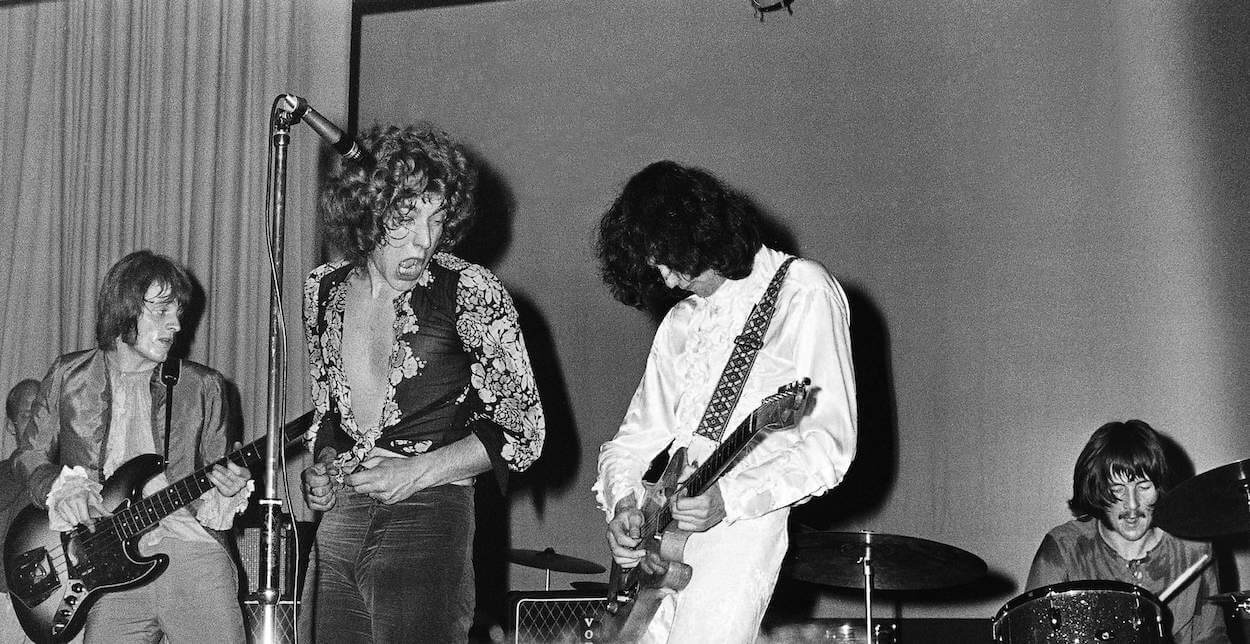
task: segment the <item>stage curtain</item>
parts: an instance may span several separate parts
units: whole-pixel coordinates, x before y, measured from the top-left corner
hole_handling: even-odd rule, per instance
[[[94,345],[95,293],[108,267],[129,251],[146,248],[185,262],[203,291],[202,311],[184,324],[185,356],[223,371],[238,395],[239,420],[247,437],[264,433],[271,273],[266,245],[266,162],[271,104],[278,94],[307,92],[319,57],[328,47],[346,53],[349,43],[315,43],[310,33],[325,30],[324,19],[341,20],[348,34],[349,1],[71,1],[18,2],[0,7],[3,96],[0,100],[0,206],[7,231],[0,239],[0,385],[6,389],[23,377],[42,377],[55,355]],[[284,288],[289,419],[307,406],[299,313],[299,283],[319,258],[313,214],[319,149],[315,133],[300,124],[289,149]],[[310,7],[345,7],[329,16]]]

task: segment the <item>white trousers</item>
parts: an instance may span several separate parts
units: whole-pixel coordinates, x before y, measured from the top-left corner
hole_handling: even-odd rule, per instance
[[[784,508],[759,518],[718,525],[706,532],[691,534],[682,560],[693,567],[692,579],[685,589],[664,598],[643,641],[653,644],[721,643],[730,644],[754,642],[777,580],[779,569],[788,546],[787,521],[790,509]]]

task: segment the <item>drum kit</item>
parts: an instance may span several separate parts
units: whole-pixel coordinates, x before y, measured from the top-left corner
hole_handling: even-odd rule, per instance
[[[977,556],[953,546],[919,538],[868,531],[851,532],[807,531],[795,534],[782,571],[791,578],[826,586],[863,591],[867,640],[854,633],[834,633],[835,641],[885,643],[894,642],[893,633],[873,625],[872,607],[874,591],[926,591],[957,587],[974,582],[986,575],[987,565]],[[1137,586],[1117,581],[1074,581],[1037,588],[1008,601],[997,613],[992,622],[993,642],[1007,644],[1043,644],[1055,642],[1123,642],[1145,644],[1167,642],[1165,601],[1207,564],[1206,557],[1189,568],[1157,595]],[[1250,532],[1250,458],[1217,468],[1191,478],[1161,496],[1154,509],[1154,524],[1175,536],[1205,539]],[[510,562],[546,571],[549,591],[551,571],[578,574],[604,573],[604,566],[547,550],[510,550]],[[1250,613],[1250,590],[1207,597],[1208,601],[1230,604],[1243,613]],[[598,592],[605,585],[595,582],[574,582],[574,587]]]
[[[1182,573],[1157,596],[1135,585],[1111,581],[1080,581],[1057,584],[1036,589],[1014,599],[1003,607],[993,619],[993,641],[1009,644],[1038,644],[1050,642],[1095,642],[1106,641],[1153,644],[1171,641],[1166,625],[1166,601],[1208,563],[1210,555],[1205,555]],[[1175,536],[1198,539],[1208,539],[1250,531],[1250,460],[1244,460],[1216,468],[1187,480],[1162,495],[1154,507],[1154,524]],[[1208,597],[1207,601],[1233,604],[1240,612],[1250,611],[1250,590]]]
[[[805,532],[794,537],[785,568],[790,577],[831,587],[864,590],[866,638],[845,640],[881,644],[894,641],[894,633],[874,627],[872,619],[873,590],[925,591],[958,586],[976,581],[986,573],[985,563],[974,555],[952,546],[917,538],[870,532]],[[1210,559],[1205,556],[1183,572],[1157,596],[1139,586],[1115,581],[1073,581],[1034,589],[1009,601],[997,612],[992,623],[992,641],[1005,644],[1034,644],[1107,641],[1152,644],[1170,641],[1165,606],[1169,598],[1203,569]],[[1154,524],[1174,535],[1188,538],[1205,539],[1250,532],[1250,459],[1232,463],[1191,478],[1161,496],[1154,509]],[[1207,601],[1230,604],[1243,613],[1250,613],[1250,590],[1207,597]]]

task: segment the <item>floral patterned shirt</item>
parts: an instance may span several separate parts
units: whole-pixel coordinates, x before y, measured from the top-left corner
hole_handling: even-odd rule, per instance
[[[314,406],[314,455],[327,445],[362,459],[375,446],[406,455],[426,453],[475,433],[486,449],[501,487],[506,481],[508,471],[525,471],[540,455],[545,435],[545,422],[530,362],[519,327],[516,308],[497,277],[488,270],[447,253],[438,253],[428,267],[428,280],[394,298],[395,320],[386,396],[379,419],[359,420],[353,416],[350,389],[345,375],[342,352],[344,308],[352,266],[344,262],[328,263],[313,270],[305,282],[303,315],[309,356],[311,393]]]

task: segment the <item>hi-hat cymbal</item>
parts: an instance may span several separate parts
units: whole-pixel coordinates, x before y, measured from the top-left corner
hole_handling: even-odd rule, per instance
[[[865,588],[863,557],[871,550],[872,588],[883,590],[924,590],[952,587],[973,581],[985,575],[987,568],[982,559],[959,548],[919,538],[864,531],[860,532],[813,532],[795,535],[784,568],[789,577],[819,584],[843,588]]]
[[[601,573],[606,570],[603,566],[589,561],[566,555],[556,553],[553,548],[547,548],[541,551],[520,549],[510,549],[508,558],[510,562],[525,566],[539,569],[576,574],[594,574]]]
[[[1193,538],[1208,538],[1250,531],[1250,458],[1218,467],[1188,479],[1161,495],[1154,508],[1154,524],[1177,536]]]

